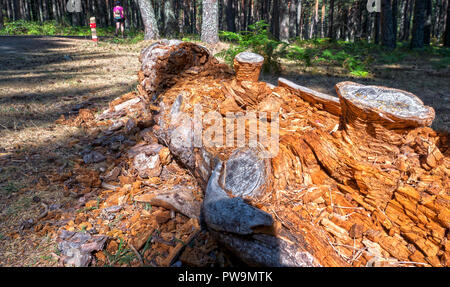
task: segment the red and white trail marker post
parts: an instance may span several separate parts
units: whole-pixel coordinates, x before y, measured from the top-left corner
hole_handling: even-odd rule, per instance
[[[91,17],[90,20],[90,25],[92,37],[92,41],[93,41],[97,44],[98,44],[98,40],[96,30],[96,24],[95,17]]]

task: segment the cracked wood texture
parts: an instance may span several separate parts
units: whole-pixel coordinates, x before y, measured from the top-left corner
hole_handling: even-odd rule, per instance
[[[144,49],[141,57],[142,69],[139,74],[140,96],[150,106],[158,105],[153,131],[160,142],[166,145],[174,157],[195,176],[205,193],[202,211],[206,225],[215,237],[244,261],[251,265],[274,266],[448,266],[450,262],[449,223],[450,160],[448,135],[441,134],[428,127],[434,118],[434,111],[413,94],[385,87],[365,86],[350,81],[336,84],[337,97],[322,94],[281,79],[278,87],[258,81],[255,74],[252,81],[239,81],[227,66],[219,64],[206,49],[191,43],[163,41]],[[279,113],[279,149],[274,158],[260,158],[257,148],[225,146],[222,141],[211,145],[194,146],[196,123],[201,122],[201,139],[208,139],[208,130],[220,131],[226,121],[225,112],[256,112],[263,110]],[[200,121],[193,116],[195,104],[201,104],[203,112],[214,111],[214,121]],[[252,137],[251,132],[245,132],[245,138]],[[252,120],[247,120],[245,126],[252,124]]]

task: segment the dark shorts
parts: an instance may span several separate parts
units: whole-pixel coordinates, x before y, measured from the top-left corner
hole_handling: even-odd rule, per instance
[[[120,19],[114,19],[115,23],[124,23],[124,18]]]

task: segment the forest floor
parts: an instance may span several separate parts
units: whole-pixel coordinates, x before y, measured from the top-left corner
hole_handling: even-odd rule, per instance
[[[40,224],[28,228],[26,223],[42,214],[43,207],[39,202],[46,202],[50,212],[79,205],[79,200],[66,191],[63,185],[52,181],[50,176],[76,164],[82,148],[75,139],[87,131],[82,128],[54,124],[61,115],[76,115],[80,109],[88,108],[100,112],[112,100],[135,89],[137,84],[138,58],[140,52],[149,42],[130,44],[101,43],[97,46],[88,40],[51,37],[0,37],[0,266],[55,266],[59,264],[55,231]],[[307,87],[326,93],[335,94],[334,86],[337,82],[348,80],[403,89],[416,94],[436,111],[436,118],[432,128],[450,131],[450,85],[448,69],[441,71],[434,70],[429,58],[407,58],[396,64],[375,66],[373,76],[362,79],[353,79],[344,71],[338,67],[325,66],[303,67],[290,62],[284,62],[281,76]],[[276,84],[278,75],[262,75],[263,80]],[[228,45],[220,44],[213,49],[214,54]],[[46,221],[52,221],[47,215]]]

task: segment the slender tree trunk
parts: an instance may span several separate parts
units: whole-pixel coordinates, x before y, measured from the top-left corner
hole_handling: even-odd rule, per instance
[[[3,13],[3,0],[0,0],[0,29],[3,28],[4,24]]]
[[[324,26],[325,12],[325,8],[326,0],[323,0],[322,4],[321,13],[321,31],[320,36],[321,38],[325,37],[324,32]]]
[[[279,14],[280,18],[280,40],[283,41],[287,42],[289,39],[289,16],[288,9],[289,1],[287,0],[281,0],[279,8],[280,12]]]
[[[159,38],[159,33],[156,20],[155,15],[152,4],[150,0],[137,0],[140,9],[141,15],[145,30],[145,34],[144,39],[146,40],[155,39]]]
[[[391,5],[390,0],[382,0],[381,2],[381,6],[382,40],[382,45],[388,48],[393,49],[394,49],[396,45],[394,35],[393,18],[392,13],[392,9]]]
[[[401,40],[407,40],[409,36],[409,24],[410,20],[409,15],[409,8],[411,0],[405,0],[404,3],[402,17],[402,29]]]
[[[300,39],[302,39],[302,0],[297,0],[297,20],[296,35],[300,36]]]
[[[432,0],[425,0],[425,14],[424,33],[424,45],[428,46],[429,45],[430,45],[431,38],[432,18]]]
[[[202,26],[201,27],[201,40],[206,43],[213,44],[219,42],[218,29],[218,4],[217,0],[203,0]]]
[[[392,0],[392,14],[393,32],[393,40],[395,44],[397,42],[398,24],[398,1],[396,0]]]
[[[228,0],[227,2],[226,15],[227,23],[227,27],[228,31],[236,32],[235,17],[235,8],[234,10],[235,1],[231,0]]]
[[[317,36],[318,26],[317,28],[319,21],[319,0],[317,0],[315,1],[314,10],[314,15],[311,28],[311,37],[313,37]]]
[[[374,18],[375,16],[374,23],[374,42],[375,44],[379,44],[380,26],[380,13],[376,12],[375,14],[374,12]]]
[[[415,0],[414,11],[413,27],[411,45],[410,45],[412,49],[419,48],[423,48],[424,44],[424,34],[425,12],[425,1],[423,0]]]
[[[272,34],[273,34],[275,38],[280,39],[280,12],[279,14],[280,1],[284,1],[282,0],[274,0],[273,3],[271,27],[272,27]]]
[[[444,43],[443,41],[444,46],[449,47],[450,47],[450,3],[447,4],[446,21],[445,30],[443,38],[444,38]]]
[[[14,0],[12,1],[13,7],[13,20],[15,21],[20,19],[20,5],[19,7],[20,3],[19,0]]]
[[[176,19],[174,10],[172,0],[166,0],[162,3],[164,3],[164,35],[167,37],[173,37],[176,35],[177,27],[177,21]]]
[[[335,38],[333,27],[334,22],[333,24],[334,4],[334,0],[330,0],[329,20],[329,26],[328,33],[328,37],[332,39],[336,39]]]
[[[297,5],[296,1],[292,0],[291,0],[289,4],[289,38],[295,38],[296,34],[297,36],[296,30],[297,30],[296,26],[297,20],[297,12],[296,14]]]

